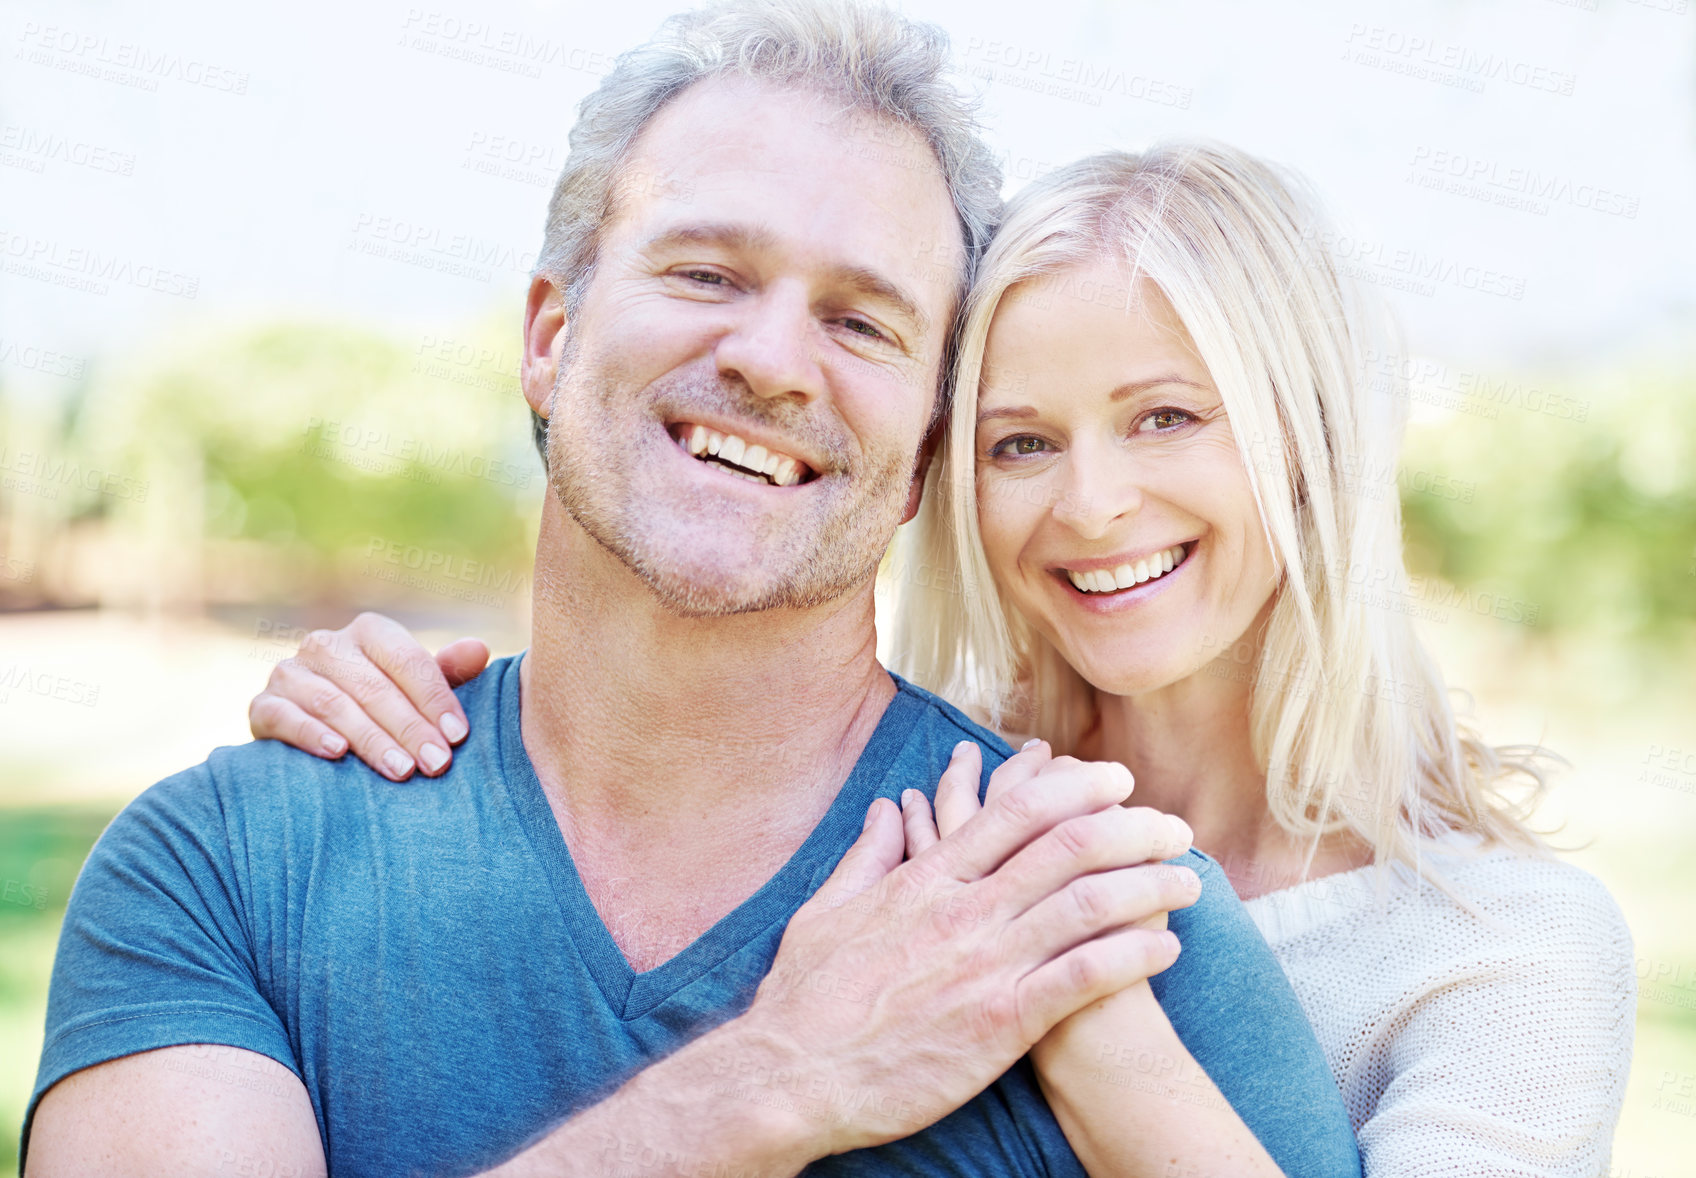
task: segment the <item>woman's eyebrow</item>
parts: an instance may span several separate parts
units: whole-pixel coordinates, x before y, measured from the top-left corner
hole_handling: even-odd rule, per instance
[[[1109,395],[1109,400],[1116,402],[1151,388],[1171,384],[1183,385],[1204,392],[1214,392],[1209,386],[1190,380],[1175,374],[1166,375],[1128,383],[1118,386]]]
[[[1174,384],[1210,393],[1215,391],[1210,386],[1184,378],[1175,374],[1161,376],[1127,383],[1119,386],[1110,392],[1109,399],[1115,402],[1152,388]],[[1038,410],[1028,406],[1006,406],[981,410],[977,419],[978,424],[997,419],[1020,419],[1038,416]]]
[[[1012,406],[989,409],[980,411],[977,420],[980,425],[988,421],[1001,418],[1029,418],[1038,416],[1037,410],[1028,406]]]

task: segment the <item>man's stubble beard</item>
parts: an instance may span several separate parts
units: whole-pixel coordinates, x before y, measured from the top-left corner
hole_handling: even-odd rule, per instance
[[[574,339],[566,341],[551,397],[547,437],[549,485],[564,511],[594,541],[640,579],[668,611],[682,617],[717,617],[779,609],[807,609],[824,605],[865,584],[873,576],[902,516],[917,455],[891,455],[869,475],[854,468],[849,448],[838,437],[822,448],[836,463],[835,479],[846,477],[857,494],[823,496],[810,513],[788,521],[786,536],[757,538],[760,576],[728,575],[719,583],[704,583],[677,554],[676,545],[689,542],[686,533],[669,536],[655,512],[678,511],[642,494],[635,478],[642,457],[633,445],[567,447],[568,440],[607,436],[606,424],[651,428],[652,416],[637,410],[620,422],[618,408],[634,409],[643,393],[625,390],[611,374],[578,371],[580,359]],[[755,420],[794,437],[754,395],[722,380],[681,384],[669,392],[686,394],[676,408],[713,409],[730,419]],[[569,399],[567,379],[577,381],[576,395],[592,424],[554,430]]]

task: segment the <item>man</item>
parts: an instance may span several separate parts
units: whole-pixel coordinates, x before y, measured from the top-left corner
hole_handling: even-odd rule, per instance
[[[897,800],[910,787],[931,794],[945,766],[981,776],[972,741],[1002,761],[1005,747],[936,699],[894,680],[875,662],[871,591],[878,558],[919,497],[921,442],[936,419],[951,326],[991,213],[995,179],[940,73],[942,46],[896,16],[796,2],[738,3],[675,19],[585,101],[526,309],[522,385],[547,427],[550,486],[538,540],[533,645],[461,692],[474,731],[448,774],[420,789],[393,789],[361,765],[321,763],[269,742],[228,750],[152,788],[113,822],[78,880],[55,969],[42,1066],[23,1139],[30,1178],[72,1174],[658,1174],[1083,1173],[1023,1056],[1052,1026],[1173,963],[1176,944],[1140,922],[1196,901],[1194,877],[1153,862],[1188,844],[1162,815],[1123,808],[1128,774],[1028,751],[1005,771],[1021,778],[960,831],[905,864]],[[1317,1048],[1265,947],[1215,889],[1172,920],[1186,954],[1164,977],[1173,1026],[1281,1162],[1348,1126]],[[1261,1076],[1241,1053],[1271,1044],[1279,1071]]]

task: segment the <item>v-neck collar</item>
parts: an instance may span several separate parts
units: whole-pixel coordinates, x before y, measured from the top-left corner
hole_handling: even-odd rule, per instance
[[[520,655],[507,662],[500,688],[500,769],[505,788],[535,853],[549,879],[570,936],[612,1010],[625,1020],[638,1019],[742,948],[774,923],[786,923],[860,834],[866,810],[916,726],[924,706],[898,676],[890,675],[897,687],[856,764],[823,817],[787,861],[750,896],[677,954],[650,970],[637,972],[630,966],[590,900],[521,738]]]

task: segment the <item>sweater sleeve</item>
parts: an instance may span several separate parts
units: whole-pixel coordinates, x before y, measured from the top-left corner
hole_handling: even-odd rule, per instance
[[[1358,1134],[1366,1178],[1588,1178],[1606,1170],[1630,1064],[1636,995],[1631,938],[1621,914],[1606,890],[1589,875],[1560,863],[1529,864],[1521,860],[1466,889],[1484,911],[1484,921],[1452,911],[1439,938],[1453,946],[1426,976],[1423,990],[1404,1007],[1388,1042],[1386,1087]],[[1403,951],[1417,954],[1422,938],[1412,938]]]

